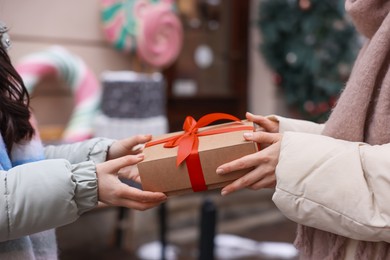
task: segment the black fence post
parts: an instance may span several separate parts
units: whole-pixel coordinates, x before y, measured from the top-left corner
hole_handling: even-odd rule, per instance
[[[161,260],[165,260],[166,258],[166,247],[167,243],[166,238],[167,227],[166,220],[167,218],[166,213],[167,215],[166,207],[166,203],[162,203],[159,207],[159,221],[160,229],[159,231],[161,247]]]
[[[203,203],[201,209],[200,229],[199,244],[199,260],[214,260],[214,241],[216,230],[217,210],[214,202],[207,198]]]

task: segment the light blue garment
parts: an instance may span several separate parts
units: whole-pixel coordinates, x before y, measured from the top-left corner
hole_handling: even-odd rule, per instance
[[[7,153],[7,152],[4,141],[2,136],[0,134],[0,170],[9,170],[12,166],[9,156]]]
[[[57,246],[55,234],[55,229],[45,231],[13,240],[2,242],[0,242],[0,259],[19,259],[28,260],[30,259],[39,260],[37,259],[46,260],[58,259]],[[39,139],[34,139],[24,144],[15,144],[11,153],[12,160],[8,153],[2,136],[0,134],[0,170],[8,170],[15,166],[44,159],[44,150],[42,144]]]

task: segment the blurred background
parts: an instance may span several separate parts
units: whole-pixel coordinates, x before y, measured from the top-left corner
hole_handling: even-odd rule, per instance
[[[354,58],[362,40],[357,36],[344,12],[342,0],[157,0],[99,0],[79,1],[37,0],[33,1],[0,0],[0,19],[9,26],[12,45],[9,54],[29,89],[42,140],[48,144],[57,144],[97,137],[121,138],[140,133],[160,134],[180,130],[186,116],[190,115],[197,119],[208,113],[225,112],[244,119],[246,111],[264,115],[272,114],[323,122],[334,104],[349,75]],[[284,217],[272,203],[272,190],[251,191],[245,190],[222,198],[217,190],[174,197],[160,207],[143,212],[111,207],[98,208],[84,215],[74,223],[57,229],[60,259],[296,259],[296,252],[291,248],[294,238],[296,225]]]

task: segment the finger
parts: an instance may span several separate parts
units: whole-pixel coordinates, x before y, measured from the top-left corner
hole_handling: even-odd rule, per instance
[[[226,163],[219,166],[216,170],[216,174],[224,174],[235,171],[239,170],[248,169],[254,167],[267,167],[267,171],[274,171],[276,166],[278,162],[279,150],[279,145],[277,145],[281,143],[277,143],[269,146],[255,153],[247,155],[232,161]]]
[[[122,189],[119,195],[119,196],[123,202],[125,202],[129,200],[132,201],[136,201],[142,203],[154,203],[161,202],[167,199],[167,197],[164,193],[158,192],[145,191],[135,188],[129,186],[125,184],[122,185],[124,186],[120,188]]]
[[[254,122],[261,121],[264,117],[260,115],[255,115],[249,112],[246,112],[245,117],[246,115],[246,117],[249,121]]]
[[[246,169],[257,166],[263,162],[263,159],[261,155],[261,151],[256,153],[248,155],[224,164],[218,167],[216,171],[217,174],[222,175],[234,171]]]
[[[244,188],[249,187],[262,180],[264,178],[254,170],[250,172],[226,186],[222,189],[221,194],[223,196]]]
[[[257,190],[265,188],[274,188],[276,184],[275,181],[275,179],[268,176],[265,177],[265,178],[258,182],[256,182],[253,184],[247,187],[248,188],[252,190]]]
[[[274,122],[267,118],[263,116],[259,115],[255,115],[249,112],[247,112],[246,115],[246,117],[248,120],[257,124],[264,129],[269,132],[276,132],[275,126],[275,122]]]
[[[253,190],[257,190],[263,188],[274,188],[276,185],[276,177],[273,169],[265,165],[260,165],[251,171],[245,175],[226,186],[222,189],[221,194],[224,195],[231,193],[244,188],[248,188]]]
[[[165,201],[155,202],[151,202],[143,203],[135,201],[125,201],[123,205],[119,205],[123,207],[124,207],[141,211],[144,211],[148,209],[153,208],[159,205]]]
[[[132,153],[133,155],[141,153],[144,149],[144,145],[143,144],[139,144],[139,145],[134,146],[131,151],[131,155]]]
[[[131,150],[134,147],[141,144],[144,144],[152,139],[152,135],[148,134],[146,135],[138,135],[127,138],[122,140],[123,146],[127,149]],[[138,148],[139,150],[139,147],[136,147],[136,149]]]
[[[139,210],[145,210],[156,206],[166,201],[167,197],[165,194],[158,192],[149,192],[130,187],[124,184],[121,188],[122,191],[116,193],[118,196],[108,204],[115,206],[119,206]]]
[[[111,173],[113,174],[117,174],[120,170],[121,169],[128,166],[134,165],[140,162],[144,159],[144,154],[140,154],[136,155],[129,155],[110,160],[98,165],[102,165],[104,167],[103,172]]]
[[[244,138],[248,141],[253,141],[258,143],[261,144],[263,143],[270,144],[278,142],[281,138],[281,134],[277,133],[259,132],[248,132],[243,134]]]

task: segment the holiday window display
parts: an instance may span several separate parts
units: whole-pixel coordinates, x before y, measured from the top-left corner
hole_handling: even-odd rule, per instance
[[[104,34],[109,42],[119,51],[134,55],[136,62],[139,66],[133,70],[142,72],[128,71],[115,71],[107,72],[102,75],[103,89],[101,112],[96,121],[95,126],[97,135],[118,138],[124,138],[130,135],[147,133],[157,135],[168,132],[168,125],[165,108],[166,104],[165,83],[161,73],[143,73],[145,66],[147,71],[157,71],[170,65],[175,61],[182,47],[183,28],[180,21],[175,12],[176,8],[175,1],[171,0],[102,0],[102,6],[101,15]]]
[[[102,87],[102,96],[100,106],[100,112],[94,123],[95,132],[96,136],[100,136],[118,139],[125,138],[138,134],[147,134],[160,135],[168,132],[168,122],[166,112],[165,82],[161,73],[154,73],[150,74],[131,71],[106,71],[101,75]]]
[[[160,73],[154,73],[150,74],[138,73],[131,71],[108,71],[102,74],[103,83],[101,107],[102,113],[110,117],[123,118],[144,118],[165,115],[165,86],[163,78]]]
[[[260,49],[268,64],[275,73],[275,83],[281,88],[287,103],[295,116],[319,122],[323,122],[327,117],[345,84],[351,70],[360,43],[355,31],[344,11],[344,1],[340,0],[323,1],[319,0],[261,0],[258,25],[263,38]]]

